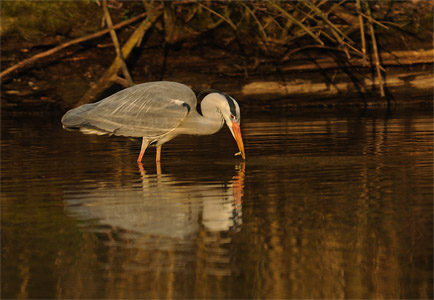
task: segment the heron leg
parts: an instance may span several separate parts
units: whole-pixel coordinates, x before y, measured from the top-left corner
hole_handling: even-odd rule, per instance
[[[144,138],[142,140],[141,150],[139,156],[137,160],[137,162],[141,162],[142,160],[142,158],[149,144],[149,140]]]
[[[156,148],[156,162],[160,162],[161,158],[161,149],[162,145],[157,145]]]

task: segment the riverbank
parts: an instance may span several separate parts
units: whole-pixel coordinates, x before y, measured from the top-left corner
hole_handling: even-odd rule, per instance
[[[133,77],[137,83],[159,80],[166,80],[183,82],[198,92],[204,89],[212,88],[224,91],[236,98],[244,110],[285,110],[322,108],[369,107],[400,106],[413,107],[432,106],[434,82],[432,64],[433,50],[425,50],[417,52],[411,57],[408,52],[387,54],[382,57],[384,62],[386,97],[380,97],[378,80],[370,66],[363,66],[359,59],[354,59],[351,64],[340,66],[339,62],[325,55],[320,56],[316,55],[309,60],[301,57],[279,67],[267,62],[255,68],[253,59],[243,67],[224,50],[210,50],[201,56],[191,52],[187,54],[175,51],[167,53],[166,57],[161,55],[162,49],[149,49],[140,54],[134,64],[129,65]],[[61,111],[72,107],[97,80],[110,63],[110,49],[105,48],[96,55],[93,50],[76,49],[73,55],[60,58],[56,61],[21,74],[2,85],[2,110],[45,111]],[[100,96],[103,97],[124,87],[115,84]],[[401,60],[411,61],[406,64],[399,64]],[[228,64],[228,57],[233,63]]]
[[[275,9],[255,3],[250,8],[239,3],[234,3],[227,7],[199,4],[202,10],[193,11],[191,22],[180,25],[182,14],[178,15],[178,9],[185,9],[189,5],[178,2],[172,5],[164,2],[158,9],[160,15],[146,32],[140,46],[133,49],[126,59],[127,67],[135,83],[163,80],[177,81],[187,84],[196,92],[209,88],[222,90],[236,98],[244,111],[270,111],[303,109],[389,107],[397,106],[418,108],[432,106],[434,83],[433,72],[432,21],[432,13],[426,4],[413,1],[384,7],[384,3],[370,3],[373,16],[384,21],[374,23],[377,27],[373,36],[359,34],[357,26],[351,28],[351,23],[358,20],[351,3],[335,7],[320,7],[331,14],[325,17],[318,13],[311,22],[302,24],[311,26],[332,20],[328,26],[339,26],[332,33],[347,30],[340,36],[349,42],[333,45],[332,40],[328,35],[329,44],[313,44],[308,30],[292,32],[306,35],[298,39],[285,30],[286,38],[295,40],[285,44],[271,38],[282,29],[260,28],[272,15],[274,23],[284,24],[280,18],[291,16],[284,10],[277,14]],[[1,108],[6,111],[21,111],[62,112],[80,103],[98,100],[124,87],[112,75],[101,90],[86,98],[91,89],[99,86],[116,55],[111,38],[108,34],[71,46],[41,59],[2,78]],[[2,71],[23,61],[68,42],[68,38],[56,37],[52,33],[43,38],[23,41],[21,36],[2,36],[1,61]],[[198,29],[193,17],[211,17],[222,9],[235,19],[239,18],[235,12],[241,7],[256,17],[256,29],[246,26],[246,18],[241,18],[235,32],[231,32],[231,19],[218,19],[214,28]],[[121,45],[126,44],[140,26],[138,20],[117,31]],[[118,22],[121,15],[118,10],[112,10],[114,21]],[[314,27],[318,34],[327,35],[321,28]],[[254,35],[259,32],[266,34],[260,39]],[[406,15],[411,15],[415,19],[410,21]],[[365,22],[372,20],[366,16]],[[366,25],[366,30],[374,28]],[[288,11],[294,8],[287,6]]]

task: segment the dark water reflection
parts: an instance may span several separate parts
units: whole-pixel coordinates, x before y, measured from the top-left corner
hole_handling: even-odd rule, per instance
[[[238,150],[227,129],[213,136],[177,138],[163,148],[163,160],[160,168],[155,166],[153,149],[148,150],[141,167],[135,163],[140,144],[123,138],[87,136],[62,130],[57,119],[49,120],[2,117],[2,186],[1,190],[2,254],[1,298],[432,298],[433,240],[433,126],[431,113],[376,113],[371,114],[331,115],[271,116],[243,117],[243,128],[247,158],[245,163],[232,155]]]

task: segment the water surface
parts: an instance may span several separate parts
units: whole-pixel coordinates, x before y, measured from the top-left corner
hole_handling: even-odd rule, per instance
[[[227,128],[212,136],[179,137],[163,146],[161,166],[154,163],[155,149],[148,149],[141,166],[135,163],[141,143],[124,138],[92,136],[62,130],[58,118],[24,118],[3,116],[1,138],[2,179],[1,194],[1,292],[2,298],[315,298],[432,298],[433,240],[433,121],[431,113],[411,113],[361,112],[342,115],[337,114],[261,115],[242,118],[242,125],[247,158],[245,162],[234,156],[236,145]]]

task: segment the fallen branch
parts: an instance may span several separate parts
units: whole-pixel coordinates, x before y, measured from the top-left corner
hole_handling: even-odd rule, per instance
[[[122,62],[118,55],[116,57],[112,64],[109,68],[99,80],[95,86],[90,88],[82,98],[77,102],[75,106],[77,106],[88,103],[92,101],[102,92],[106,89],[114,82],[120,80],[117,74],[122,65]],[[127,58],[135,46],[141,41],[143,37],[146,32],[159,17],[162,13],[161,12],[155,13],[149,12],[147,17],[139,26],[133,33],[129,39],[122,48],[122,54],[124,58]]]
[[[118,29],[125,26],[130,24],[146,16],[148,12],[143,12],[145,13],[140,14],[135,17],[117,24],[110,28],[82,37],[72,40],[46,51],[37,54],[14,65],[8,68],[4,71],[0,73],[0,82],[4,81],[7,76],[13,72],[24,67],[28,66],[32,64],[36,61],[40,59],[51,55],[63,49],[76,44],[99,37],[108,33],[112,30]]]
[[[127,82],[127,87],[132,85],[133,87],[134,83],[130,74],[127,67],[124,57],[123,57],[121,48],[115,30],[113,29],[113,25],[111,17],[108,9],[107,0],[103,0],[103,9],[107,26],[110,30],[110,33],[117,55],[121,61],[121,67],[124,77]]]

